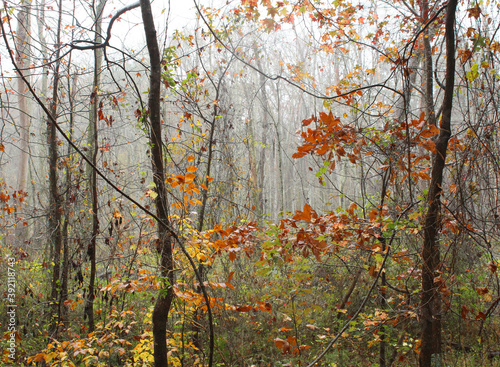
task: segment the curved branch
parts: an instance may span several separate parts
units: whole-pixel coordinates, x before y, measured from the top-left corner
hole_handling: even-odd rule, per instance
[[[116,13],[111,19],[107,29],[107,34],[104,42],[100,43],[96,43],[95,41],[85,40],[75,40],[68,45],[73,49],[82,50],[92,50],[109,46],[109,42],[111,38],[111,33],[112,27],[115,21],[122,15],[127,12],[140,6],[140,1],[134,3],[123,8]],[[91,45],[81,46],[77,45],[80,43],[85,43]]]

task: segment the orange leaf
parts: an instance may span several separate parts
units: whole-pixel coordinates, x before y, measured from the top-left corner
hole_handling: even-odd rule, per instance
[[[276,338],[272,341],[274,342],[276,347],[280,349],[284,349],[283,348],[285,345],[285,343],[289,344],[284,340],[279,338]]]
[[[425,149],[431,151],[432,153],[436,153],[435,142],[431,140],[426,140],[421,142],[421,146]]]
[[[45,361],[45,353],[38,353],[33,359],[34,362],[40,362]]]
[[[195,157],[193,156],[188,156],[187,159],[188,162],[191,162],[195,160]]]
[[[196,177],[196,175],[192,173],[189,173],[185,175],[186,182],[192,182]]]
[[[281,330],[280,331],[284,332],[292,330],[292,328],[288,327],[283,327],[279,329]]]
[[[253,309],[254,308],[250,305],[246,306],[240,306],[235,309],[239,312],[247,312]]]
[[[197,167],[193,166],[189,166],[188,168],[187,166],[187,172],[193,173],[194,172],[197,170]]]
[[[356,210],[358,208],[356,204],[357,203],[352,202],[349,206],[347,210],[350,215],[352,216],[354,214],[354,210]]]

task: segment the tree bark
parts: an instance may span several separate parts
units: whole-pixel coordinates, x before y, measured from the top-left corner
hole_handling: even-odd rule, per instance
[[[20,76],[17,80],[17,92],[19,115],[20,152],[17,176],[17,191],[22,192],[26,192],[27,188],[29,149],[29,132],[30,124],[28,110],[28,100],[25,95],[26,85]],[[18,13],[18,23],[16,35],[16,61],[18,66],[22,69],[27,67],[30,63],[30,45],[28,36],[31,24],[30,18],[31,14],[31,5],[26,1],[21,1],[21,7]],[[16,227],[16,235],[19,245],[24,248],[25,240],[26,242],[28,232],[26,227],[20,222]],[[28,74],[26,77],[29,82],[30,78]]]
[[[423,33],[424,55],[424,65],[425,87],[424,95],[425,103],[425,110],[428,122],[428,124],[436,126],[437,124],[435,113],[434,103],[433,88],[434,86],[433,79],[432,50],[430,40],[430,32],[428,26]],[[423,15],[424,23],[428,21],[429,15],[428,0],[424,0],[422,3],[422,11]]]
[[[74,193],[74,188],[72,184],[72,170],[68,167],[66,174],[66,193],[64,213],[65,219],[62,231],[63,244],[62,245],[63,256],[61,278],[61,289],[59,303],[60,324],[67,325],[68,317],[67,307],[64,306],[64,301],[68,300],[69,263],[70,256],[69,239],[69,227],[71,204],[71,198]],[[74,126],[74,103],[76,95],[78,74],[72,76],[72,84],[68,79],[68,84],[69,98],[68,102],[70,111],[69,116],[69,138],[73,140]],[[68,144],[67,156],[71,159],[72,155],[74,152],[72,147]],[[67,65],[71,65],[71,58]]]
[[[451,134],[451,118],[453,99],[455,68],[455,41],[454,28],[457,0],[448,1],[445,31],[446,49],[446,65],[445,90],[443,104],[443,113],[440,125],[440,132],[435,143],[436,152],[433,157],[433,162],[430,185],[428,193],[428,208],[424,224],[424,240],[422,250],[422,285],[421,308],[421,340],[419,362],[421,367],[439,366],[440,362],[441,346],[441,301],[439,283],[435,279],[439,276],[438,272],[440,264],[440,251],[438,241],[438,233],[440,226],[440,221],[442,185],[448,144]]]
[[[154,362],[156,367],[167,367],[167,341],[166,336],[168,315],[174,295],[173,288],[174,281],[172,244],[172,240],[169,230],[163,224],[169,225],[168,210],[163,162],[162,130],[160,108],[161,72],[161,66],[160,53],[151,8],[150,0],[140,0],[141,10],[151,68],[149,97],[148,99],[150,130],[150,139],[153,177],[158,196],[155,198],[156,214],[163,223],[158,223],[158,242],[157,247],[160,257],[161,286],[152,316],[154,344]]]
[[[87,298],[84,311],[90,333],[94,331],[94,314],[93,310],[95,289],[96,269],[96,242],[99,232],[97,175],[95,170],[88,164],[87,169],[89,180],[89,188],[91,193],[92,203],[92,232],[88,249],[88,253],[90,262],[90,277]],[[97,163],[98,143],[98,131],[97,127],[98,117],[98,109],[99,101],[98,97],[100,85],[100,71],[102,63],[103,53],[101,47],[94,50],[94,75],[93,88],[91,96],[91,106],[89,114],[89,134],[88,139],[91,155],[91,161],[95,168]],[[102,41],[101,33],[102,31],[102,15],[106,0],[100,0],[96,10],[95,19],[95,43],[99,45]]]
[[[49,207],[48,230],[50,234],[51,247],[53,266],[50,302],[51,306],[51,316],[50,333],[53,337],[57,337],[59,313],[58,301],[58,293],[60,292],[61,248],[62,244],[61,227],[61,222],[62,212],[60,196],[58,189],[58,169],[57,167],[59,159],[57,133],[55,124],[47,119],[47,142],[49,150]],[[53,90],[52,99],[50,105],[50,112],[54,120],[57,121],[58,92],[60,76],[59,74],[60,66],[60,38],[62,19],[62,0],[59,0],[58,7],[59,16],[56,40],[55,67],[53,81]]]
[[[27,99],[24,92],[26,88],[24,81],[19,77],[17,82],[20,132],[20,155],[17,180],[17,190],[26,192],[28,165],[29,121],[27,107]],[[22,69],[30,64],[30,49],[27,35],[30,30],[30,4],[26,1],[21,1],[21,8],[18,13],[18,23],[16,35],[16,60],[18,67]],[[25,77],[29,78],[29,74]]]

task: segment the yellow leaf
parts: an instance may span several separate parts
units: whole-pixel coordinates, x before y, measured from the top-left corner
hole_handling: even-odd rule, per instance
[[[158,195],[155,191],[151,190],[148,190],[147,193],[147,195],[153,199],[154,200]]]

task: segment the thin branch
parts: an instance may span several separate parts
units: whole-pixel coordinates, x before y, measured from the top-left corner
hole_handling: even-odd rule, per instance
[[[111,19],[107,29],[107,34],[104,42],[100,43],[96,43],[95,41],[87,40],[76,40],[72,41],[69,45],[72,49],[83,50],[92,50],[109,46],[109,42],[111,38],[111,33],[112,27],[115,21],[122,15],[128,11],[132,10],[140,6],[140,2],[136,2],[123,8],[116,13]],[[85,43],[90,45],[83,46],[79,46],[78,43]]]

